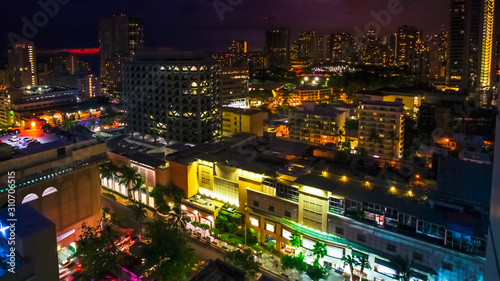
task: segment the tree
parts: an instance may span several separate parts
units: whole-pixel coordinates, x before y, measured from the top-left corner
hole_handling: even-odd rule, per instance
[[[69,130],[75,127],[76,126],[76,122],[73,120],[67,119],[63,121],[62,125],[64,129]]]
[[[175,206],[171,212],[169,214],[168,223],[170,227],[174,227],[180,229],[185,230],[186,228],[187,223],[190,222],[191,218],[185,214],[185,212],[179,207],[181,206]]]
[[[225,260],[234,266],[244,271],[250,279],[255,279],[256,275],[259,270],[259,265],[252,253],[252,252],[249,248],[242,250],[234,250],[227,253]]]
[[[154,198],[155,206],[156,210],[161,214],[165,215],[171,212],[171,207],[167,203],[165,199],[165,192],[166,188],[162,186],[157,184],[153,189],[150,194],[150,196]]]
[[[136,177],[132,183],[132,187],[131,191],[134,195],[136,191],[139,195],[140,193],[140,191],[143,190],[143,187],[145,183],[145,181],[142,176],[138,176],[140,177]],[[135,199],[139,201],[142,199],[140,198]],[[140,175],[139,173],[138,175]]]
[[[351,134],[351,130],[356,129],[357,129],[358,125],[356,120],[346,120],[345,124],[344,125],[344,130],[346,133],[345,135],[347,140],[346,141],[349,145],[348,150],[350,153],[351,147],[350,149],[351,137],[350,139]]]
[[[276,243],[272,240],[268,240],[266,244],[266,247],[269,252],[273,253],[275,249]]]
[[[137,182],[143,179],[141,175],[137,173],[137,168],[128,166],[124,166],[119,168],[118,169],[116,173],[116,174],[119,179],[119,183],[124,185],[128,187],[129,192],[129,196],[133,201],[134,199],[133,194],[132,190],[133,190],[132,184]]]
[[[397,159],[397,157],[394,145],[395,142],[398,138],[398,136],[395,131],[390,131],[387,136],[387,139],[391,141],[393,155],[393,158]]]
[[[315,262],[319,262],[319,260],[325,256],[326,256],[327,252],[327,250],[325,244],[321,242],[317,241],[314,245],[312,251],[312,253],[316,256],[315,261]]]
[[[358,260],[360,268],[360,276],[361,280],[363,277],[363,273],[365,269],[371,270],[371,266],[367,257],[359,257]]]
[[[307,270],[306,271],[307,276],[313,281],[319,281],[320,279],[324,279],[326,276],[326,269],[320,265],[318,265],[320,264],[316,262],[312,265],[308,266]]]
[[[398,280],[409,281],[410,279],[411,270],[413,262],[407,257],[403,257],[399,255],[394,257],[391,260],[391,264],[393,264],[397,273],[396,279]]]
[[[297,254],[297,250],[301,245],[302,247],[302,241],[300,233],[301,232],[295,231],[291,233],[290,241],[289,242],[291,246],[295,248],[295,254]]]
[[[176,187],[172,187],[164,189],[164,194],[173,202],[174,206],[176,206],[180,204],[182,200],[182,199],[186,198],[185,192],[182,190]]]
[[[145,235],[145,240],[150,242],[146,244],[145,253],[146,257],[145,262],[146,271],[149,277],[153,280],[184,281],[191,273],[197,262],[194,250],[190,248],[185,239],[182,232],[175,228],[170,227],[162,217],[147,224]]]
[[[354,268],[355,266],[359,265],[359,261],[358,263],[357,259],[350,255],[346,255],[342,257],[341,260],[343,262],[344,266],[349,266],[350,272],[350,279],[351,281],[353,280]]]
[[[373,152],[374,156],[376,152],[376,145],[377,143],[381,143],[381,139],[379,134],[373,129],[370,133],[367,140],[373,143]]]
[[[305,256],[304,253],[299,253],[298,255],[294,257],[294,266],[295,270],[297,270],[299,274],[299,276],[303,276],[301,275],[307,270],[308,266],[308,264],[303,260],[305,260]]]
[[[283,255],[280,260],[281,266],[282,269],[286,271],[287,270],[293,270],[294,268],[295,263],[294,262],[294,257],[290,255]]]
[[[77,242],[77,250],[76,254],[80,259],[83,273],[82,280],[104,280],[107,275],[119,273],[118,266],[121,262],[120,253],[114,242],[119,238],[119,236],[112,226],[111,224],[104,224],[102,230],[97,227],[93,227],[89,226],[84,222],[81,227],[81,233]]]
[[[110,178],[111,180],[113,179],[113,175],[115,174],[117,170],[117,166],[115,165],[110,161],[103,163],[99,166],[100,174],[102,179],[106,179],[108,182],[108,188],[109,186],[109,182]]]
[[[142,223],[147,217],[147,211],[143,203],[139,201],[137,204],[133,204],[131,207],[134,218],[135,219],[139,221],[139,223],[140,237],[142,237]]]

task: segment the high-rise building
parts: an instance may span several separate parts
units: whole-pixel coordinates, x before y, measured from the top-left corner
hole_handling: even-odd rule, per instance
[[[147,134],[155,137],[161,137],[168,141],[177,141],[195,144],[215,141],[221,137],[221,113],[220,66],[204,59],[202,54],[184,52],[180,53],[162,53],[141,55],[131,62],[125,63],[123,70],[124,85],[123,90],[123,96],[126,113],[127,127],[130,132],[139,132],[143,137]]]
[[[439,35],[435,35],[429,38],[429,77],[432,79],[440,80],[445,78],[446,72],[448,53],[447,55],[448,47],[448,32],[443,30]]]
[[[247,42],[242,40],[235,40],[231,42],[230,41],[228,48],[228,52],[234,54],[243,55],[241,56],[246,55],[247,51]]]
[[[283,68],[287,68],[290,63],[290,31],[287,29],[275,29],[266,31],[266,51],[268,58],[268,63],[270,68],[277,68],[275,67]]]
[[[313,60],[317,54],[317,40],[315,31],[309,31],[307,32],[303,32],[299,33],[297,43],[296,41],[298,54],[297,60],[307,66],[312,64]]]
[[[398,28],[396,35],[396,52],[395,50],[396,57],[396,61],[398,65],[410,65],[412,58],[418,47],[417,46],[422,39],[422,35],[421,31],[416,29],[415,27],[405,25]]]
[[[498,204],[500,197],[500,173],[497,171],[500,171],[500,142],[495,142],[495,153],[494,157],[492,182],[490,202],[489,226],[488,235],[486,261],[485,280],[493,280],[497,281],[500,280],[500,244],[498,240],[500,236],[500,204]],[[500,135],[500,122],[496,122],[496,136]]]
[[[354,37],[349,33],[344,33],[336,32],[331,35],[331,54],[333,63],[349,63],[354,62],[356,55],[356,50],[355,46]]]
[[[27,42],[25,43],[20,43],[13,45],[9,46],[8,51],[8,86],[19,88],[17,87],[37,86],[37,71],[35,49],[33,42]]]
[[[50,59],[50,67],[49,67],[51,72],[67,72],[72,75],[76,73],[76,72],[80,70],[80,63],[78,59],[74,54],[67,52],[62,52],[51,58]]]
[[[129,61],[135,57],[137,53],[143,51],[144,47],[144,37],[143,18],[121,14],[101,19],[99,27],[100,45],[100,65],[101,79],[104,85],[103,90],[110,95],[115,95],[120,93],[122,88],[122,66],[125,62]]]
[[[227,67],[222,67],[221,72],[220,82],[221,86],[221,95],[222,105],[225,106],[245,108],[248,104],[247,98],[249,90],[249,68],[246,66],[225,66]]]
[[[495,14],[494,0],[451,0],[450,14],[449,57],[447,71],[447,81],[449,86],[458,88],[462,91],[474,91],[480,89],[489,89],[491,82],[492,73],[491,68],[493,64],[492,56],[493,52],[494,31],[494,12]]]
[[[401,157],[402,149],[402,142],[403,128],[402,124],[404,112],[404,105],[401,99],[397,99],[393,102],[389,102],[366,99],[360,103],[359,109],[358,124],[359,128],[358,132],[359,136],[358,147],[363,148],[374,158],[389,159],[397,159]]]
[[[330,43],[331,45],[330,36],[328,35],[317,36],[317,50],[316,55],[314,58],[314,63],[326,63],[331,61],[331,48]]]

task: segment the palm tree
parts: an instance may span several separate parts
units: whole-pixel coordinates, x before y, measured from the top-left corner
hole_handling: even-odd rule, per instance
[[[168,224],[172,227],[176,227],[183,230],[187,228],[186,227],[187,223],[191,221],[191,218],[185,214],[185,212],[179,207],[181,206],[175,206],[171,212],[169,213]]]
[[[349,266],[350,270],[350,279],[351,281],[353,280],[354,268],[355,266],[359,265],[359,264],[358,260],[354,257],[350,255],[346,255],[342,257],[341,260],[343,262],[344,266]]]
[[[139,197],[140,191],[142,191],[146,189],[142,187],[145,183],[145,181],[142,176],[139,177],[135,178],[133,182],[132,183],[132,189],[130,190],[134,195],[136,191],[137,192]],[[135,200],[141,201],[141,199],[140,197]],[[139,173],[138,175],[140,175]]]
[[[337,142],[340,146],[341,148],[342,146],[342,137],[345,136],[344,131],[340,129],[339,128],[335,134],[336,137],[338,137],[338,141]]]
[[[363,256],[364,257],[359,257],[358,260],[359,264],[361,268],[360,269],[360,279],[364,278],[363,277],[363,271],[366,269],[370,270],[371,268],[371,266],[369,262],[368,258]]]
[[[394,266],[397,273],[396,279],[398,280],[409,281],[410,279],[410,275],[413,262],[412,260],[408,260],[410,259],[399,255],[394,257],[391,260],[391,262]]]
[[[131,207],[133,214],[134,218],[139,221],[140,238],[141,236],[142,238],[142,223],[147,217],[147,211],[144,204],[143,203],[139,201],[137,204],[133,204]]]
[[[141,175],[137,173],[137,168],[128,166],[125,166],[121,167],[117,170],[116,175],[119,179],[119,183],[124,185],[128,187],[129,195],[129,197],[133,199],[134,201],[133,194],[131,191],[133,189],[132,185],[133,183],[138,181],[142,176]]]
[[[387,134],[387,139],[389,139],[391,141],[393,154],[393,158],[396,158],[395,154],[395,150],[394,143],[396,139],[397,141],[398,137],[395,131],[390,131],[388,135]]]
[[[117,166],[113,164],[113,163],[109,161],[102,164],[99,167],[101,178],[106,179],[108,184],[107,188],[108,187],[109,189],[109,182],[110,178],[112,181],[114,174],[115,174],[117,170]]]
[[[315,259],[315,263],[319,262],[320,259],[324,257],[327,253],[326,247],[324,243],[317,241],[314,245],[312,252],[316,257]]]
[[[344,125],[344,129],[346,133],[347,141],[348,142],[350,143],[350,136],[351,130],[356,129],[357,129],[358,124],[357,123],[355,120],[346,120],[346,121]]]
[[[292,247],[294,247],[295,251],[295,254],[297,254],[297,249],[302,245],[302,241],[300,233],[297,231],[295,231],[291,233],[290,240],[289,242]]]
[[[376,145],[377,143],[381,143],[381,139],[379,134],[377,133],[375,129],[373,129],[368,137],[368,141],[373,143],[373,155],[375,155],[376,151]]]

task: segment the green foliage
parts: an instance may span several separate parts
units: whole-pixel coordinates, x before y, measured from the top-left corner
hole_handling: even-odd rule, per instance
[[[302,253],[298,253],[300,254],[298,256],[284,255],[282,256],[281,261],[281,265],[284,270],[296,270],[298,271],[300,275],[307,270],[308,266],[306,262],[304,261],[305,257],[306,256]]]
[[[132,212],[133,215],[135,220],[139,221],[140,229],[140,236],[142,236],[142,222],[147,219],[147,212],[145,207],[143,203],[142,202],[138,202],[138,203],[131,206]]]
[[[276,248],[276,244],[273,240],[269,240],[268,242],[267,240],[266,246],[267,250],[272,253],[273,253]]]
[[[312,265],[308,266],[307,270],[306,271],[307,276],[313,281],[319,281],[320,279],[324,279],[326,276],[326,269],[323,267],[319,265],[320,264],[316,262]]]
[[[366,269],[370,270],[371,268],[371,266],[367,257],[362,257],[358,259],[358,260],[360,267],[360,275],[362,278],[364,270]]]
[[[412,264],[413,266],[413,261],[411,260],[407,257],[403,257],[399,255],[394,257],[390,260],[391,264],[393,264],[395,269],[397,273],[397,280],[409,281],[411,272]]]
[[[171,212],[169,213],[168,224],[169,226],[184,230],[185,230],[187,225],[191,220],[192,219],[188,216],[186,214],[181,208],[180,205],[179,206],[175,206]]]
[[[259,270],[259,266],[253,255],[251,250],[247,248],[248,249],[242,250],[234,250],[227,253],[226,257],[226,261],[238,268],[246,272],[247,276],[251,279],[255,278],[256,275]]]
[[[119,183],[129,187],[129,191],[135,190],[134,189],[133,184],[136,184],[143,181],[142,176],[138,173],[137,172],[137,168],[128,166],[122,166],[124,167],[119,167],[115,173],[116,175],[119,179]],[[133,201],[133,194],[131,191],[130,194]]]
[[[81,233],[77,242],[77,250],[76,255],[80,258],[83,274],[81,278],[83,280],[104,280],[107,275],[119,273],[118,266],[121,261],[118,248],[116,247],[114,243],[119,237],[118,233],[116,232],[111,224],[104,224],[102,230],[98,227],[93,227],[89,226],[84,222],[81,227]]]
[[[163,219],[157,219],[147,225],[145,234],[146,240],[150,241],[145,250],[146,256],[146,264],[147,272],[153,280],[159,279],[162,280],[182,281],[186,279],[192,271],[197,261],[193,249],[189,247],[186,241],[183,237],[183,233],[179,229],[170,227]]]
[[[107,179],[112,179],[113,175],[114,175],[118,168],[116,165],[115,165],[110,161],[103,163],[99,166],[99,170],[102,178]]]
[[[321,242],[317,241],[314,245],[313,250],[312,248],[312,253],[316,256],[315,261],[316,262],[317,262],[327,254],[327,250],[325,244]]]
[[[302,239],[300,233],[301,232],[295,231],[293,233],[292,231],[290,242],[289,240],[290,245],[296,249],[300,247],[302,244]]]
[[[76,124],[75,120],[74,120],[67,119],[63,121],[62,125],[64,129],[69,130],[75,127],[76,125]]]
[[[359,265],[359,263],[357,259],[354,256],[350,255],[346,255],[342,257],[341,260],[343,262],[344,266],[348,266],[350,270],[351,277],[353,276],[354,272],[354,267]]]

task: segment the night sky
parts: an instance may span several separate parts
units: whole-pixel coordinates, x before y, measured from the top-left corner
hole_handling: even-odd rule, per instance
[[[345,31],[354,32],[354,27],[358,26],[364,30],[365,23],[374,20],[369,11],[378,11],[387,7],[388,2],[397,0],[223,0],[217,0],[223,3],[242,3],[234,7],[233,11],[224,13],[224,20],[221,21],[211,0],[64,0],[70,2],[60,6],[59,12],[49,20],[47,25],[40,28],[35,37],[31,39],[39,52],[56,49],[75,48],[98,48],[98,19],[103,16],[121,13],[142,16],[145,21],[145,46],[151,48],[204,50],[208,52],[225,50],[228,41],[235,39],[243,39],[248,41],[250,50],[262,48],[264,44],[264,31],[271,27],[271,23],[262,21],[261,18],[274,14],[284,15],[283,19],[275,22],[275,27],[286,27],[291,29],[293,40],[300,31],[315,30],[320,34],[329,34],[335,31]],[[381,35],[386,35],[395,31],[397,27],[403,24],[414,25],[426,34],[439,32],[443,24],[448,25],[449,0],[399,0],[403,9],[399,15],[393,15],[389,25],[381,30]],[[20,18],[25,17],[31,21],[35,12],[42,10],[35,0],[16,0],[4,5],[0,22],[0,47],[6,46],[8,42],[6,35],[10,32],[20,34],[23,23]],[[0,61],[5,61],[6,48],[0,48]]]

